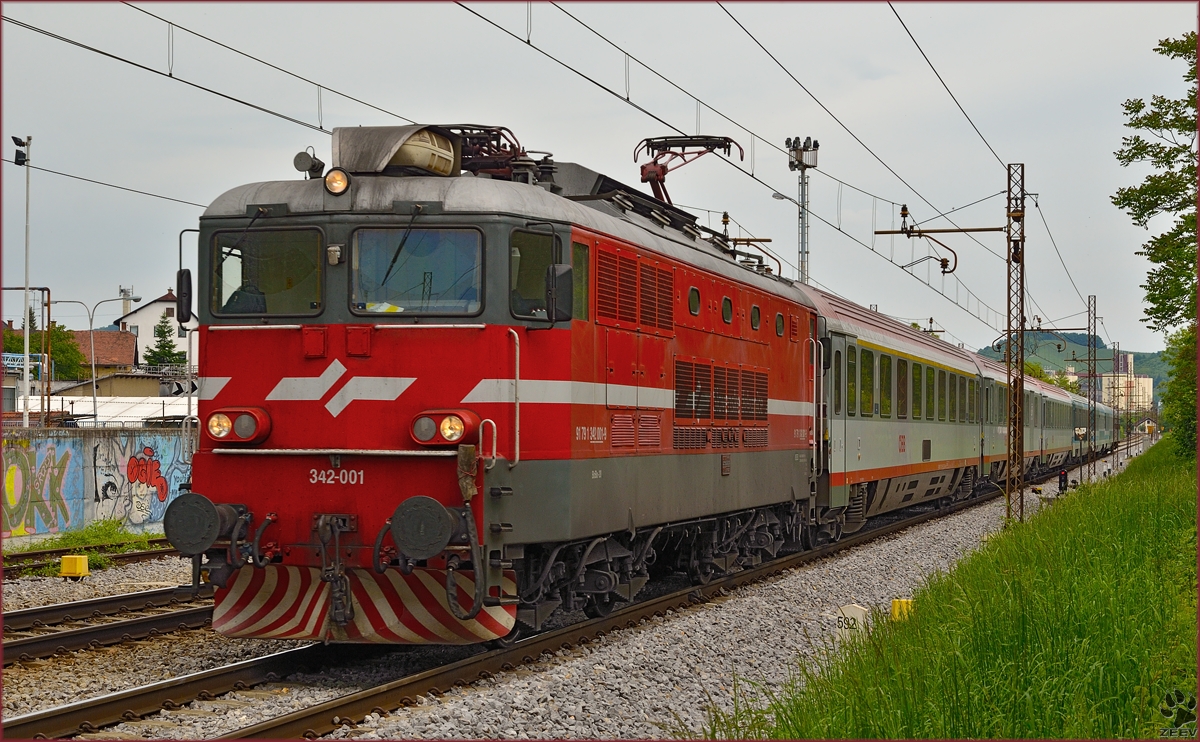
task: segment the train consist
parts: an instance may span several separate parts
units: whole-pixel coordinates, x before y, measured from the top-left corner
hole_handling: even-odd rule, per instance
[[[507,128],[467,126],[335,128],[331,169],[303,152],[295,161],[307,179],[244,185],[219,196],[200,219],[198,289],[201,446],[194,456],[192,490],[174,499],[165,516],[166,535],[217,587],[213,627],[229,636],[390,643],[504,643],[562,610],[604,615],[657,576],[680,570],[699,583],[782,554],[837,540],[876,515],[918,503],[957,500],[1004,476],[1007,399],[1002,366],[835,296],[783,278],[681,209],[579,165],[530,157]],[[1030,472],[1078,460],[1085,452],[1086,401],[1053,386],[1028,381],[1025,463]],[[191,314],[191,276],[180,271],[180,319]],[[1100,407],[1099,432],[1110,430],[1110,410]]]

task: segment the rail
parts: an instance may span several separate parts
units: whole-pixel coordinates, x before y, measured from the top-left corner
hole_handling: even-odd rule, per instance
[[[201,598],[211,598],[214,591],[212,584],[201,585],[198,593],[193,593],[191,586],[184,586],[136,592],[4,612],[3,617],[3,627],[5,631],[17,631],[126,612],[166,606]]]
[[[158,635],[184,629],[197,629],[211,624],[213,609],[212,605],[181,608],[132,617],[109,622],[36,634],[13,636],[3,641],[4,667],[16,662],[47,657],[60,653],[114,644]],[[27,632],[12,632],[19,635]],[[157,609],[138,609],[153,611]]]

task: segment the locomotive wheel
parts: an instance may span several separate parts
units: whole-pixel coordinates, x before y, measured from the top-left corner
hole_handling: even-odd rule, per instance
[[[612,611],[616,602],[615,594],[611,593],[595,594],[590,596],[584,608],[584,613],[590,618],[602,618],[608,616]]]

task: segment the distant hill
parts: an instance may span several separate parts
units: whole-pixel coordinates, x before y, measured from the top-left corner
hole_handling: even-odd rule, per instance
[[[1025,337],[1026,356],[1028,360],[1040,363],[1049,373],[1073,365],[1077,373],[1086,371],[1087,347],[1087,333],[1060,333],[1062,339],[1056,334],[1045,332],[1026,332]],[[1132,353],[1134,357],[1134,373],[1149,375],[1154,379],[1154,400],[1158,401],[1160,384],[1168,380],[1170,376],[1170,367],[1161,359],[1161,352],[1150,353],[1122,350],[1123,353]],[[1097,357],[1111,356],[1110,350],[1104,341],[1097,337]],[[978,350],[981,355],[1000,360],[1003,354],[989,347]],[[1097,363],[1097,373],[1112,373],[1112,361],[1104,360]],[[1057,344],[1063,340],[1068,341],[1062,351],[1058,351]]]

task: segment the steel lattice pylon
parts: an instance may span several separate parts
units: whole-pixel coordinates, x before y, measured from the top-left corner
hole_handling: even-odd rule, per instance
[[[1023,522],[1024,500],[1022,493],[1024,466],[1023,462],[1024,438],[1024,336],[1025,316],[1024,245],[1025,241],[1024,218],[1025,211],[1024,164],[1008,164],[1007,224],[1008,249],[1007,262],[1007,323],[1005,349],[1006,372],[1008,387],[1008,414],[1007,457],[1005,486],[1006,518],[1011,521],[1014,495],[1018,498],[1018,518]]]
[[[1089,481],[1095,481],[1096,472],[1095,453],[1096,427],[1096,398],[1099,393],[1098,385],[1096,381],[1097,366],[1096,349],[1097,340],[1096,335],[1096,295],[1088,295],[1088,344],[1087,348],[1088,384],[1086,395],[1088,400],[1088,413],[1087,430],[1089,473]]]

